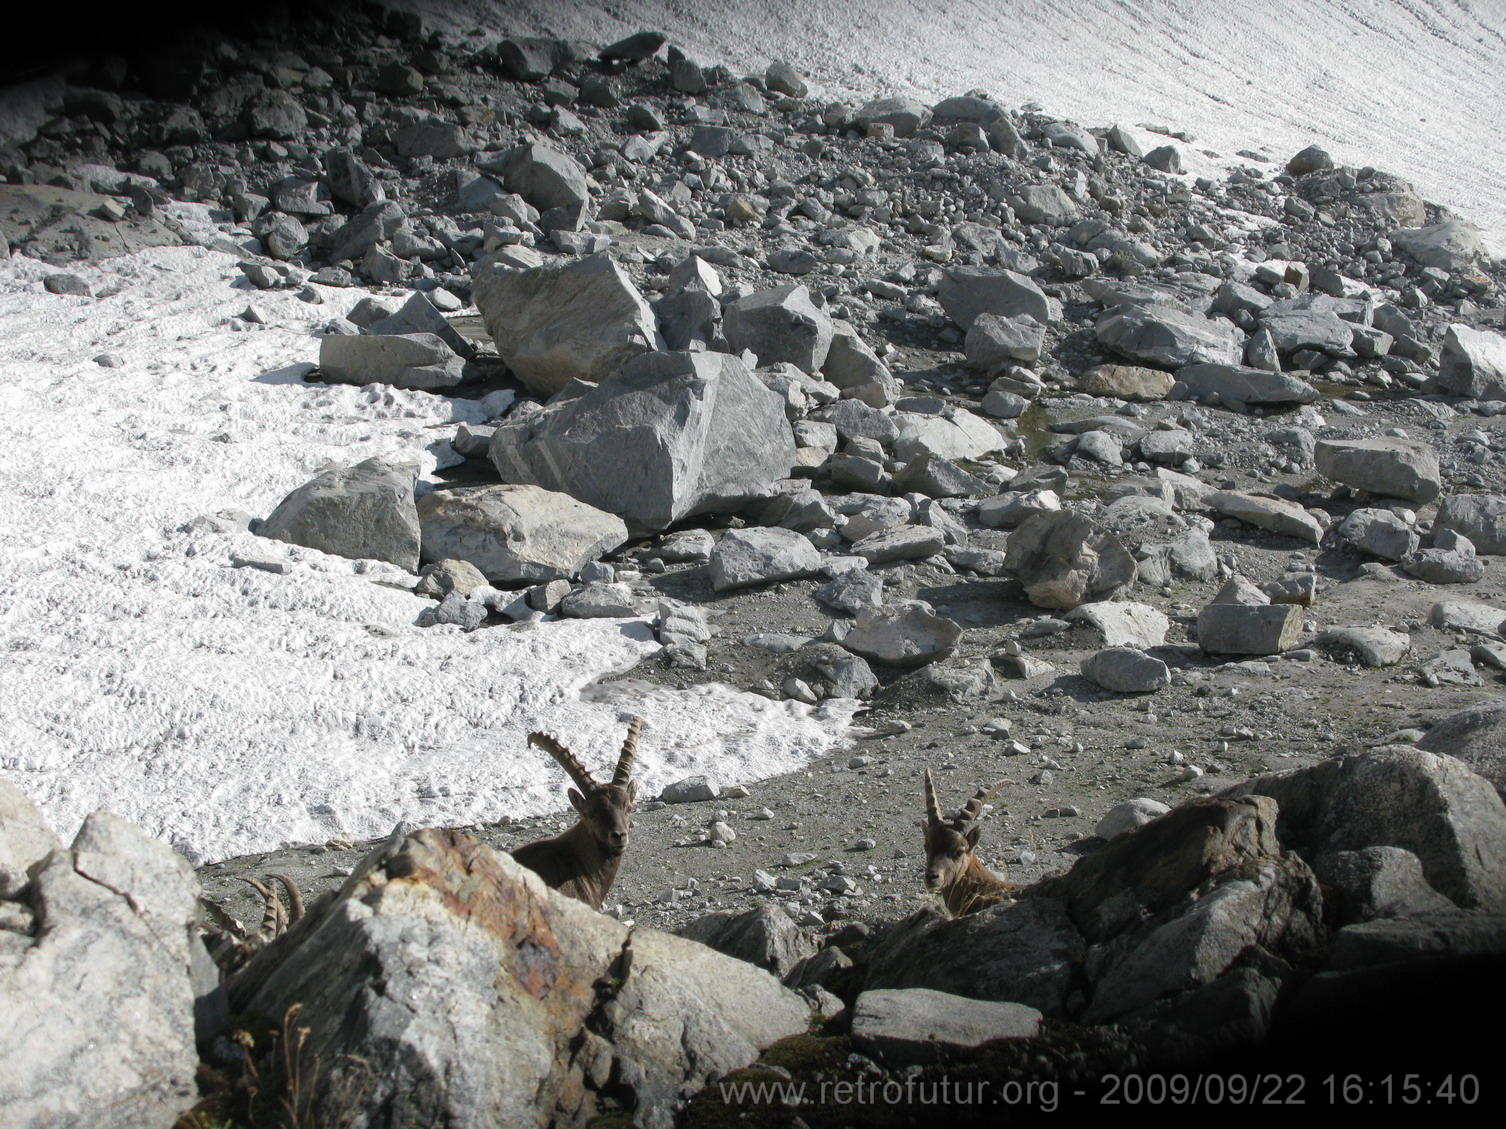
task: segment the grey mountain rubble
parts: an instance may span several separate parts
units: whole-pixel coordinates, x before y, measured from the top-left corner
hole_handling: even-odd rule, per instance
[[[68,854],[15,795],[0,833],[1,996],[46,999],[45,952],[73,936],[98,968],[125,968],[143,930],[159,939],[148,989],[177,1019],[149,1037],[113,1014],[110,1039],[158,1056],[92,1079],[176,1114],[189,1104],[195,1042],[220,1087],[257,1059],[212,1024],[225,1007],[295,1024],[324,1064],[366,1059],[370,1074],[324,1073],[307,1095],[327,1115],[358,1107],[357,1124],[581,1124],[614,1111],[655,1127],[705,1108],[710,1086],[818,1022],[878,1079],[968,1060],[1002,1037],[1049,1060],[1067,1031],[1103,1068],[1195,1064],[1270,1049],[1400,977],[1481,976],[1506,954],[1506,827],[1493,692],[1505,671],[1506,271],[1468,227],[1380,169],[1339,167],[1316,145],[1282,165],[1249,158],[1223,181],[1181,175],[1181,150],[968,93],[940,101],[826,101],[787,63],[747,77],[692,59],[651,31],[603,49],[543,37],[456,43],[397,13],[354,8],[278,34],[200,45],[159,63],[78,72],[47,127],[0,150],[0,231],[11,251],[56,265],[38,301],[91,301],[67,263],[191,239],[224,256],[234,285],[333,306],[307,379],[466,401],[467,421],[425,441],[438,466],[353,456],[295,489],[252,527],[269,548],[237,566],[283,570],[288,547],[396,565],[415,589],[415,622],[433,631],[537,630],[562,617],[645,618],[662,646],[633,676],[681,689],[717,680],[804,705],[860,698],[854,740],[869,750],[760,789],[693,777],[644,806],[618,904],[603,916],[549,893],[501,852],[528,824],[401,832],[338,875],[292,851],[323,900],[221,983],[190,933],[190,885],[141,834],[97,817]],[[973,781],[998,780],[1018,898],[953,921],[914,902],[913,784],[931,762]],[[2,1098],[37,1123],[101,1100],[85,1088],[41,1093],[71,1052],[63,1045]],[[153,890],[120,906],[62,892],[97,857]],[[207,205],[216,235],[173,219],[173,202]]]

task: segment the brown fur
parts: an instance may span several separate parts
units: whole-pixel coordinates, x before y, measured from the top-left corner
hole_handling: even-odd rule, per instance
[[[629,839],[630,818],[638,784],[630,777],[642,720],[636,717],[631,724],[610,784],[598,784],[569,749],[547,734],[530,733],[529,742],[549,752],[579,787],[569,789],[568,798],[579,815],[579,822],[561,835],[521,846],[510,853],[516,861],[538,874],[551,887],[596,909],[604,902],[614,882]]]
[[[1014,886],[1007,879],[984,866],[975,853],[981,830],[978,823],[983,805],[989,795],[1008,781],[980,789],[955,818],[948,820],[942,816],[929,769],[925,773],[926,820],[924,824],[927,855],[925,877],[927,889],[939,896],[949,916],[958,917],[1012,897]]]

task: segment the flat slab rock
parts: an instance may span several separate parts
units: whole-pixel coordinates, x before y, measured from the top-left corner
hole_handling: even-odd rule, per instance
[[[710,558],[712,585],[716,592],[812,575],[821,569],[820,554],[806,537],[793,531],[779,528],[756,527],[742,530],[729,530],[719,541]]]
[[[840,641],[843,647],[871,661],[894,667],[915,667],[944,658],[951,653],[964,634],[961,627],[952,620],[938,615],[923,601],[898,601],[862,608],[848,633]]]
[[[433,491],[418,501],[424,558],[431,560],[455,559],[468,562],[492,581],[546,581],[576,577],[585,565],[624,543],[629,536],[623,520],[564,494],[529,485],[497,485]]]
[[[972,999],[924,988],[870,990],[859,995],[853,1007],[852,1036],[856,1046],[892,1066],[943,1062],[958,1050],[973,1048],[987,1041],[1004,1038],[1028,1038],[1038,1035],[1042,1012],[1023,1004]]]

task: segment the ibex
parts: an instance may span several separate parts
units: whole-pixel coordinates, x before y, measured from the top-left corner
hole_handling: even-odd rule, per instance
[[[634,718],[629,728],[610,784],[598,784],[570,750],[548,734],[530,733],[528,741],[550,753],[577,786],[569,790],[568,799],[581,817],[578,823],[560,836],[523,845],[511,852],[516,861],[540,875],[550,887],[599,909],[613,884],[629,837],[630,819],[638,783],[630,778],[643,719]]]
[[[925,882],[928,890],[939,895],[950,917],[958,917],[1009,898],[1014,888],[1011,883],[982,864],[974,853],[981,833],[978,823],[984,803],[1007,779],[978,790],[954,819],[948,820],[943,816],[929,768],[924,776],[927,818],[924,824],[926,853]]]

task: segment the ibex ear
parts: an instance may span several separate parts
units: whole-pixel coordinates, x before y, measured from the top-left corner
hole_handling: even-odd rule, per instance
[[[585,797],[577,789],[571,788],[567,794],[570,802],[577,812],[584,816],[587,814],[587,803]]]
[[[635,803],[639,783],[637,779],[633,779],[628,784],[626,788],[626,792],[629,804]]]
[[[981,830],[981,826],[973,825],[965,834],[965,838],[970,848],[976,848],[980,838]]]

